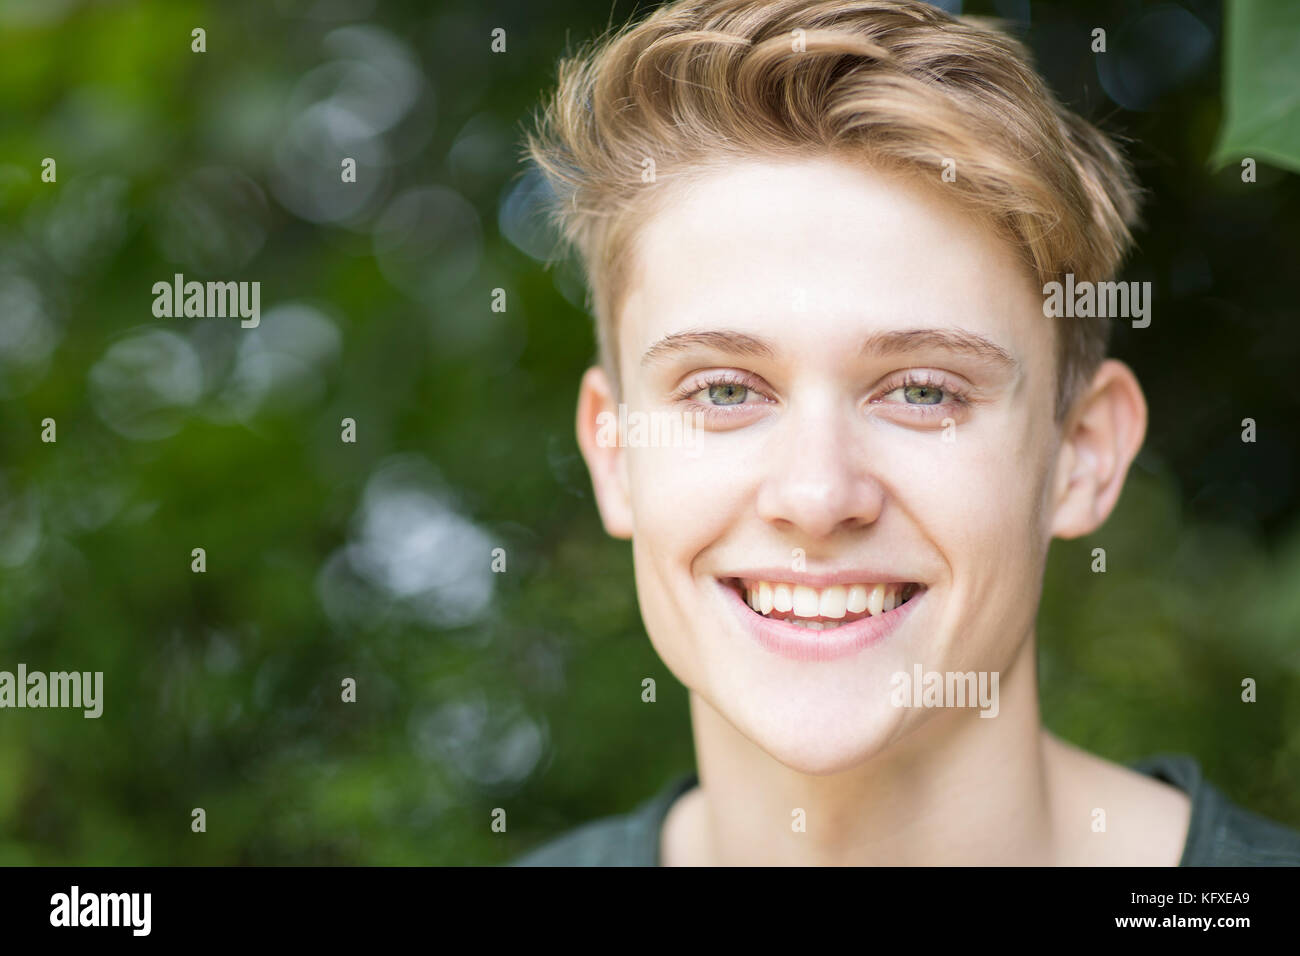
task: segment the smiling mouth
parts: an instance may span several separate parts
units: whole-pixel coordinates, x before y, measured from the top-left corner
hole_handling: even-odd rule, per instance
[[[835,629],[867,618],[885,615],[914,599],[925,590],[925,585],[913,582],[865,583],[817,588],[789,583],[730,578],[723,580],[756,615],[815,631]]]

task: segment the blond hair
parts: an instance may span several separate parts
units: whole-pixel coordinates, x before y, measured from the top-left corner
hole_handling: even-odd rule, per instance
[[[635,229],[664,201],[666,183],[690,179],[743,156],[857,155],[865,162],[938,174],[948,159],[961,171],[950,193],[1000,229],[1042,285],[1073,272],[1077,282],[1111,280],[1131,246],[1139,195],[1131,168],[1109,137],[1059,104],[1034,69],[1023,44],[979,18],[955,17],[914,0],[678,0],[597,39],[560,63],[558,85],[526,137],[527,153],[549,182],[554,196],[548,211],[567,248],[576,249],[585,269],[603,364],[618,385],[616,314],[626,289]],[[1061,419],[1107,352],[1108,320],[1076,318],[1057,321],[1057,419]],[[653,160],[655,187],[642,182],[645,159]]]

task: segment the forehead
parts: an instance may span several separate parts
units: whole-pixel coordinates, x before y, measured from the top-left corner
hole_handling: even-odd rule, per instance
[[[626,370],[658,339],[682,330],[724,326],[837,347],[865,332],[921,327],[968,329],[995,338],[1022,361],[1052,344],[1033,280],[1009,243],[947,195],[936,168],[933,184],[827,157],[793,161],[753,160],[710,172],[687,184],[679,184],[638,232],[620,324],[620,354]]]

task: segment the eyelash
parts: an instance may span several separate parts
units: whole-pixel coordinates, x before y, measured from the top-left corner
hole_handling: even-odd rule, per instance
[[[877,393],[868,404],[878,404],[889,394],[910,387],[934,388],[942,392],[947,400],[937,405],[921,405],[903,402],[887,403],[909,409],[909,413],[923,419],[938,415],[950,415],[955,408],[960,409],[970,404],[970,392],[951,383],[940,373],[927,371],[910,370],[893,377]],[[674,394],[674,401],[690,405],[708,415],[731,415],[747,407],[748,403],[729,406],[720,406],[690,401],[696,394],[716,385],[731,385],[743,387],[760,395],[770,402],[772,398],[758,385],[755,376],[732,372],[704,373],[691,380]]]
[[[897,404],[912,411],[908,412],[923,418],[951,415],[954,410],[963,408],[970,404],[970,394],[967,390],[952,384],[941,373],[926,371],[911,370],[890,381],[879,393],[879,397],[871,399],[871,404],[876,404],[885,396],[901,389],[912,387],[934,388],[942,392],[947,400],[937,405],[921,405],[902,402],[889,404]]]
[[[755,376],[731,372],[717,372],[704,374],[687,382],[672,398],[676,402],[689,405],[706,415],[727,415],[736,414],[737,410],[746,408],[749,403],[730,406],[720,406],[690,401],[694,395],[715,385],[731,385],[743,387],[771,401],[771,397],[757,383]]]

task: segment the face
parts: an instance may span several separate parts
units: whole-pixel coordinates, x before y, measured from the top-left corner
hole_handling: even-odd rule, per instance
[[[669,199],[639,233],[635,267],[620,316],[618,357],[629,424],[692,415],[697,430],[653,434],[629,428],[623,448],[592,440],[593,413],[618,411],[602,373],[593,369],[584,384],[578,427],[608,530],[632,538],[638,596],[649,637],[673,674],[769,755],[804,773],[828,773],[854,766],[947,711],[892,703],[897,672],[1004,672],[1032,636],[1046,552],[1057,519],[1061,434],[1054,418],[1054,334],[1033,281],[1008,244],[945,197],[942,184],[927,185],[829,159],[751,162],[708,175]]]

